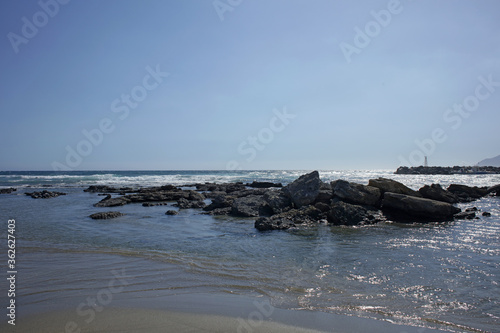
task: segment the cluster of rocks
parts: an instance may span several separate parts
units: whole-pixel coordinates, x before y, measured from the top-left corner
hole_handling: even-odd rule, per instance
[[[0,189],[0,194],[9,194],[17,190],[16,188],[11,188],[13,187],[9,188]]]
[[[463,212],[453,204],[461,202],[469,202],[488,195],[499,195],[500,185],[489,187],[473,187],[452,184],[446,190],[438,184],[427,185],[416,191],[399,182],[385,178],[371,179],[367,186],[342,180],[337,180],[327,183],[321,181],[318,171],[314,171],[301,177],[284,187],[280,184],[262,182],[217,184],[211,183],[186,185],[187,189],[170,185],[136,189],[125,188],[117,189],[109,187],[88,187],[87,192],[106,192],[106,197],[93,206],[98,207],[114,207],[134,203],[140,203],[147,207],[167,204],[173,201],[179,209],[202,209],[204,214],[256,218],[255,227],[259,230],[287,229],[292,227],[323,222],[335,225],[357,225],[370,224],[389,220],[401,222],[424,222],[452,220],[454,218],[469,218],[477,212]],[[175,215],[179,211],[169,210],[166,215]],[[122,195],[113,197],[110,193]]]
[[[62,195],[66,195],[66,193],[53,191],[53,192],[45,190],[37,192],[38,191],[32,192],[26,192],[25,194],[35,199],[41,199],[39,198],[45,199],[57,197]]]
[[[434,175],[438,174],[442,175],[463,174],[500,174],[500,167],[488,166],[459,166],[449,167],[429,166],[425,166],[411,167],[401,166],[396,170],[395,174],[417,174]]]

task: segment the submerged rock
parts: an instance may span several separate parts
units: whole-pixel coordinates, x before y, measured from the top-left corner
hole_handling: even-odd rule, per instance
[[[395,220],[405,222],[409,220],[414,222],[427,221],[431,222],[432,221],[451,220],[453,216],[461,211],[460,209],[448,203],[429,199],[415,197],[397,193],[385,192],[382,204],[382,210],[385,212],[390,213]]]
[[[91,214],[89,217],[93,219],[110,219],[122,216],[126,215],[125,214],[118,212],[114,211],[110,211],[108,212],[102,212]]]
[[[178,215],[179,213],[178,211],[174,210],[169,210],[164,214],[169,215]]]
[[[44,191],[38,192],[24,193],[29,196],[30,196],[35,199],[39,199],[41,198],[45,199],[50,198],[54,198],[62,195],[66,195],[66,193],[60,192],[51,192],[46,190],[42,190]]]

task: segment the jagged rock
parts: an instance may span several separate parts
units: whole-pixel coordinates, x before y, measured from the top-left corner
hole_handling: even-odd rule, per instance
[[[9,194],[17,190],[16,188],[11,188],[13,187],[9,188],[0,189],[0,194]]]
[[[169,210],[164,214],[169,215],[178,215],[179,213],[178,211],[174,210]]]
[[[473,211],[464,211],[466,212],[461,212],[454,215],[454,218],[457,219],[474,219],[476,217],[476,213]]]
[[[333,190],[334,195],[342,200],[353,204],[357,204],[378,207],[380,203],[381,196],[381,192],[379,188],[371,186],[367,186],[359,184],[353,183],[348,182],[344,180],[336,180],[331,183]]]
[[[209,205],[204,208],[205,211],[210,211],[221,208],[225,208],[230,207],[233,205],[234,199],[233,197],[225,195],[218,195],[212,199],[212,201]]]
[[[198,208],[203,208],[207,205],[202,201],[193,201],[182,198],[180,199],[179,199],[175,205],[181,209]]]
[[[397,193],[385,192],[382,204],[382,208],[384,212],[390,213],[395,220],[404,221],[410,220],[414,222],[421,221],[432,221],[451,220],[453,216],[461,211],[460,209],[448,203],[429,199],[415,197]]]
[[[277,187],[281,187],[283,186],[282,183],[278,183],[266,182],[253,181],[252,183],[247,183],[246,185],[247,187],[258,188],[266,188]]]
[[[279,230],[285,230],[296,226],[295,225],[291,220],[283,217],[275,217],[271,218],[267,217],[261,217],[255,221],[254,227],[258,230],[260,231]]]
[[[102,212],[91,214],[89,217],[93,219],[110,219],[122,216],[126,215],[125,214],[118,212],[114,211],[110,211],[108,212]]]
[[[318,171],[314,171],[310,173],[303,175],[293,182],[289,184],[283,188],[283,192],[289,197],[297,208],[311,204],[315,201],[319,194],[321,183]]]
[[[46,190],[42,190],[44,191],[38,192],[24,193],[29,196],[30,196],[35,199],[40,199],[40,198],[44,199],[53,198],[63,195],[66,195],[66,193],[60,192],[51,192]]]
[[[408,196],[421,197],[420,193],[409,188],[403,184],[394,180],[380,177],[381,178],[369,180],[368,186],[371,186],[379,188],[383,194],[386,192],[408,195]]]
[[[457,196],[460,202],[468,202],[476,200],[488,194],[488,188],[484,187],[480,188],[476,186],[471,187],[464,185],[455,184],[451,184],[447,190]]]
[[[270,207],[272,211],[274,214],[278,214],[284,211],[288,210],[292,207],[292,203],[290,198],[287,196],[280,190],[279,191],[269,190],[264,194],[263,198],[267,203]]]
[[[213,183],[197,184],[195,185],[197,190],[200,191],[216,191],[228,193],[245,190],[246,186],[242,183],[240,182],[236,182],[238,183],[218,184]]]
[[[323,202],[318,202],[313,206],[322,212],[325,213],[329,211],[331,207],[327,204]]]
[[[426,185],[423,187],[419,189],[419,193],[425,198],[450,203],[458,203],[459,201],[458,197],[454,194],[442,188],[441,185],[437,184],[433,184],[430,186]]]
[[[237,198],[233,201],[232,207],[231,214],[235,216],[246,217],[257,217],[265,214],[260,214],[265,207],[266,203],[262,196],[252,195],[248,195],[248,196]]]
[[[105,185],[92,185],[90,186],[84,190],[84,192],[97,193],[117,193],[134,192],[134,189],[127,187],[120,188],[116,188]]]
[[[168,203],[164,202],[158,202],[154,203],[150,202],[146,202],[141,205],[144,207],[148,207],[161,206],[168,205]]]
[[[229,215],[232,209],[232,207],[226,207],[222,208],[216,208],[212,210],[201,213],[207,215],[220,216]]]
[[[292,209],[288,211],[268,217],[262,217],[257,220],[254,225],[257,229],[261,231],[270,230],[281,230],[288,229],[297,225],[304,224],[311,224],[316,222],[323,217],[322,212],[318,209],[312,206],[305,206],[299,209]]]
[[[488,194],[492,194],[498,196],[499,196],[500,192],[500,184],[497,184],[499,185],[492,186],[488,188]]]
[[[361,206],[348,203],[341,201],[339,201],[332,204],[328,213],[327,214],[327,218],[328,222],[337,225],[356,225],[361,224],[372,223],[373,218],[370,218],[370,214],[371,215],[367,209]]]

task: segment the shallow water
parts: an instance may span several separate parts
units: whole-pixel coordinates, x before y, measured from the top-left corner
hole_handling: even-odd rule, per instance
[[[305,172],[297,171],[211,172],[119,172],[63,174],[32,173],[28,174],[0,174],[0,185],[18,187],[18,194],[0,195],[0,220],[15,219],[19,254],[20,297],[27,311],[83,293],[95,283],[109,278],[109,272],[116,263],[100,260],[91,264],[95,269],[95,280],[79,280],[79,262],[65,261],[64,253],[85,252],[119,254],[128,270],[135,276],[143,272],[140,281],[133,289],[136,295],[153,290],[160,295],[170,292],[212,292],[268,296],[274,306],[289,309],[311,309],[421,326],[443,328],[458,331],[498,331],[500,322],[500,289],[498,285],[500,270],[500,198],[485,198],[470,204],[460,204],[461,208],[474,206],[493,215],[475,220],[413,225],[389,223],[363,227],[335,227],[321,224],[314,227],[284,231],[258,232],[253,226],[254,219],[202,216],[199,210],[183,210],[176,216],[166,216],[164,211],[177,208],[171,206],[143,207],[139,203],[116,208],[126,216],[111,220],[91,220],[88,214],[111,209],[92,207],[101,197],[82,190],[93,183],[124,186],[176,184],[180,185],[209,181],[223,182],[259,180],[289,182]],[[320,175],[324,181],[340,178],[367,184],[368,179],[382,176],[396,179],[415,189],[423,185],[438,182],[445,186],[451,183],[486,186],[500,183],[500,175],[413,176],[392,174],[388,171],[322,171]],[[23,253],[48,253],[58,253],[37,258],[49,267],[65,262],[60,275],[45,275],[34,262],[23,262]],[[22,194],[47,185],[69,194],[55,198],[34,200]],[[144,259],[173,264],[179,268],[169,271],[158,271]],[[6,237],[7,228],[2,228],[1,236]]]

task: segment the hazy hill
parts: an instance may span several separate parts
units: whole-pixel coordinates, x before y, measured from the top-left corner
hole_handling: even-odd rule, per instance
[[[500,155],[497,156],[492,158],[488,158],[481,161],[476,165],[480,166],[491,166],[500,167]]]

